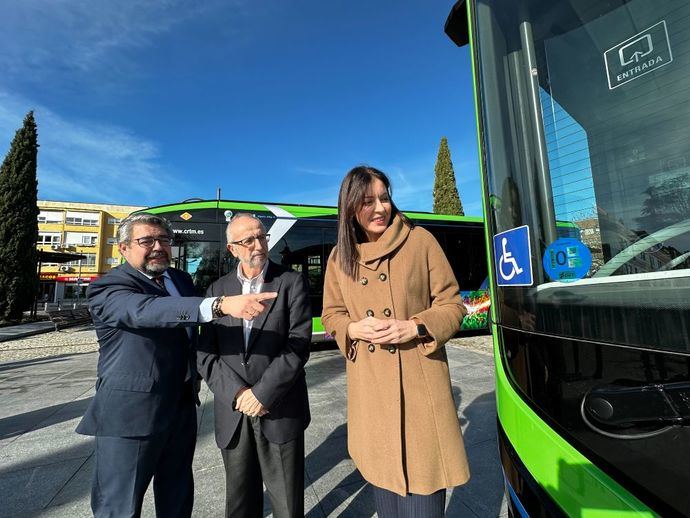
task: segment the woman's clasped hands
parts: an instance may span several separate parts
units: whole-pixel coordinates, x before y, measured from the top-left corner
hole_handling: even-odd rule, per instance
[[[367,317],[356,322],[352,322],[348,325],[347,332],[349,337],[354,340],[360,340],[371,343],[384,345],[405,343],[417,337],[417,329],[415,321],[411,320],[382,319],[378,319],[374,317]]]

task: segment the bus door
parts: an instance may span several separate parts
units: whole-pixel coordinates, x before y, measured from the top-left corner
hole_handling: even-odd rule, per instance
[[[498,394],[518,396],[499,406],[499,419],[507,442],[541,486],[568,514],[583,515],[583,509],[610,515],[648,507],[663,515],[690,515],[690,473],[686,460],[690,457],[690,247],[690,65],[690,4],[685,0],[614,0],[479,0],[471,3],[480,119],[488,206],[487,223],[491,240],[498,327],[505,382]],[[579,237],[558,235],[559,220],[579,229]],[[523,421],[509,418],[514,412],[525,404]],[[498,262],[511,265],[510,271],[495,268]],[[529,415],[531,434],[523,433]]]

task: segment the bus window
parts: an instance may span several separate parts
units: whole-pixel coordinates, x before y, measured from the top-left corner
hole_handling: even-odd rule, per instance
[[[657,68],[647,62],[622,66],[627,39],[639,33],[644,41],[656,41],[654,60],[657,65],[669,59],[668,46],[673,41],[675,57],[690,50],[690,24],[677,22],[690,14],[688,3],[673,1],[652,4],[637,0],[616,7],[608,4],[582,11],[583,1],[566,1],[562,10],[551,12],[535,7],[540,2],[519,2],[506,11],[502,0],[481,1],[478,9],[492,15],[478,19],[478,34],[486,38],[482,52],[489,193],[497,232],[527,224],[532,244],[534,284],[538,289],[523,288],[505,291],[506,314],[527,311],[537,314],[536,331],[690,352],[690,333],[677,332],[677,323],[690,328],[690,300],[685,292],[690,287],[690,135],[685,131],[690,115],[686,85],[690,70],[679,64]],[[551,281],[540,263],[548,245],[567,234],[580,239],[591,251],[592,264],[584,279],[572,284]],[[523,66],[528,60],[535,65],[531,73],[525,76]],[[663,325],[647,326],[651,319]],[[654,73],[639,73],[650,66]],[[519,11],[523,3],[531,6]]]
[[[202,201],[148,208],[147,211],[163,215],[171,222],[175,236],[173,251],[174,265],[190,273],[199,292],[203,293],[214,280],[235,270],[238,264],[227,250],[226,228],[228,219],[239,212],[254,214],[260,219],[271,235],[269,243],[269,259],[304,274],[309,283],[310,299],[314,321],[314,340],[322,339],[325,334],[320,323],[325,270],[328,258],[337,241],[336,207],[281,205],[236,201]],[[415,223],[432,231],[445,251],[462,288],[473,295],[486,275],[486,258],[483,239],[479,239],[483,224],[476,218],[449,217],[422,213],[410,213]],[[446,239],[445,232],[453,233],[452,239]],[[455,243],[449,251],[446,247],[446,243]],[[212,210],[209,204],[216,205]]]
[[[181,241],[177,237],[178,241],[173,252],[177,262],[177,267],[187,272],[191,275],[196,289],[199,294],[204,294],[209,285],[221,275],[221,266],[223,263],[219,260],[220,252],[220,243],[214,242],[190,241]],[[229,256],[229,252],[226,251],[224,255]]]
[[[468,311],[461,325],[461,330],[482,330],[488,328],[488,315],[490,304],[489,292],[486,283],[487,278],[486,251],[484,236],[482,227],[466,228],[459,229],[451,227],[433,226],[427,228],[434,235],[446,254],[459,284],[462,301]]]
[[[296,222],[285,235],[281,238],[279,243],[274,243],[271,249],[269,257],[273,261],[288,267],[305,275],[309,285],[309,294],[313,316],[320,316],[322,309],[323,286],[325,262],[328,258],[324,256],[324,228],[317,223],[302,220]]]

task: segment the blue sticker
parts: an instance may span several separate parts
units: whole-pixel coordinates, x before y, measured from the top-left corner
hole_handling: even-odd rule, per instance
[[[502,286],[531,286],[533,282],[531,252],[528,226],[525,225],[497,234],[493,238],[494,251],[497,285]]]
[[[555,281],[564,282],[572,282],[584,277],[590,269],[592,261],[591,253],[587,246],[577,239],[573,238],[559,238],[548,246],[544,254],[542,263],[545,271],[549,278]]]

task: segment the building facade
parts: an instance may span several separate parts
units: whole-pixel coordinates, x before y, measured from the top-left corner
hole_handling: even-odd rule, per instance
[[[116,233],[118,225],[122,219],[131,213],[145,207],[72,202],[39,200],[37,203],[40,211],[38,218],[39,236],[37,248],[47,251],[59,251],[85,255],[85,259],[61,264],[51,263],[40,263],[40,284],[39,301],[75,303],[85,299],[85,290],[89,283],[109,271],[120,263],[120,256],[117,246]]]

